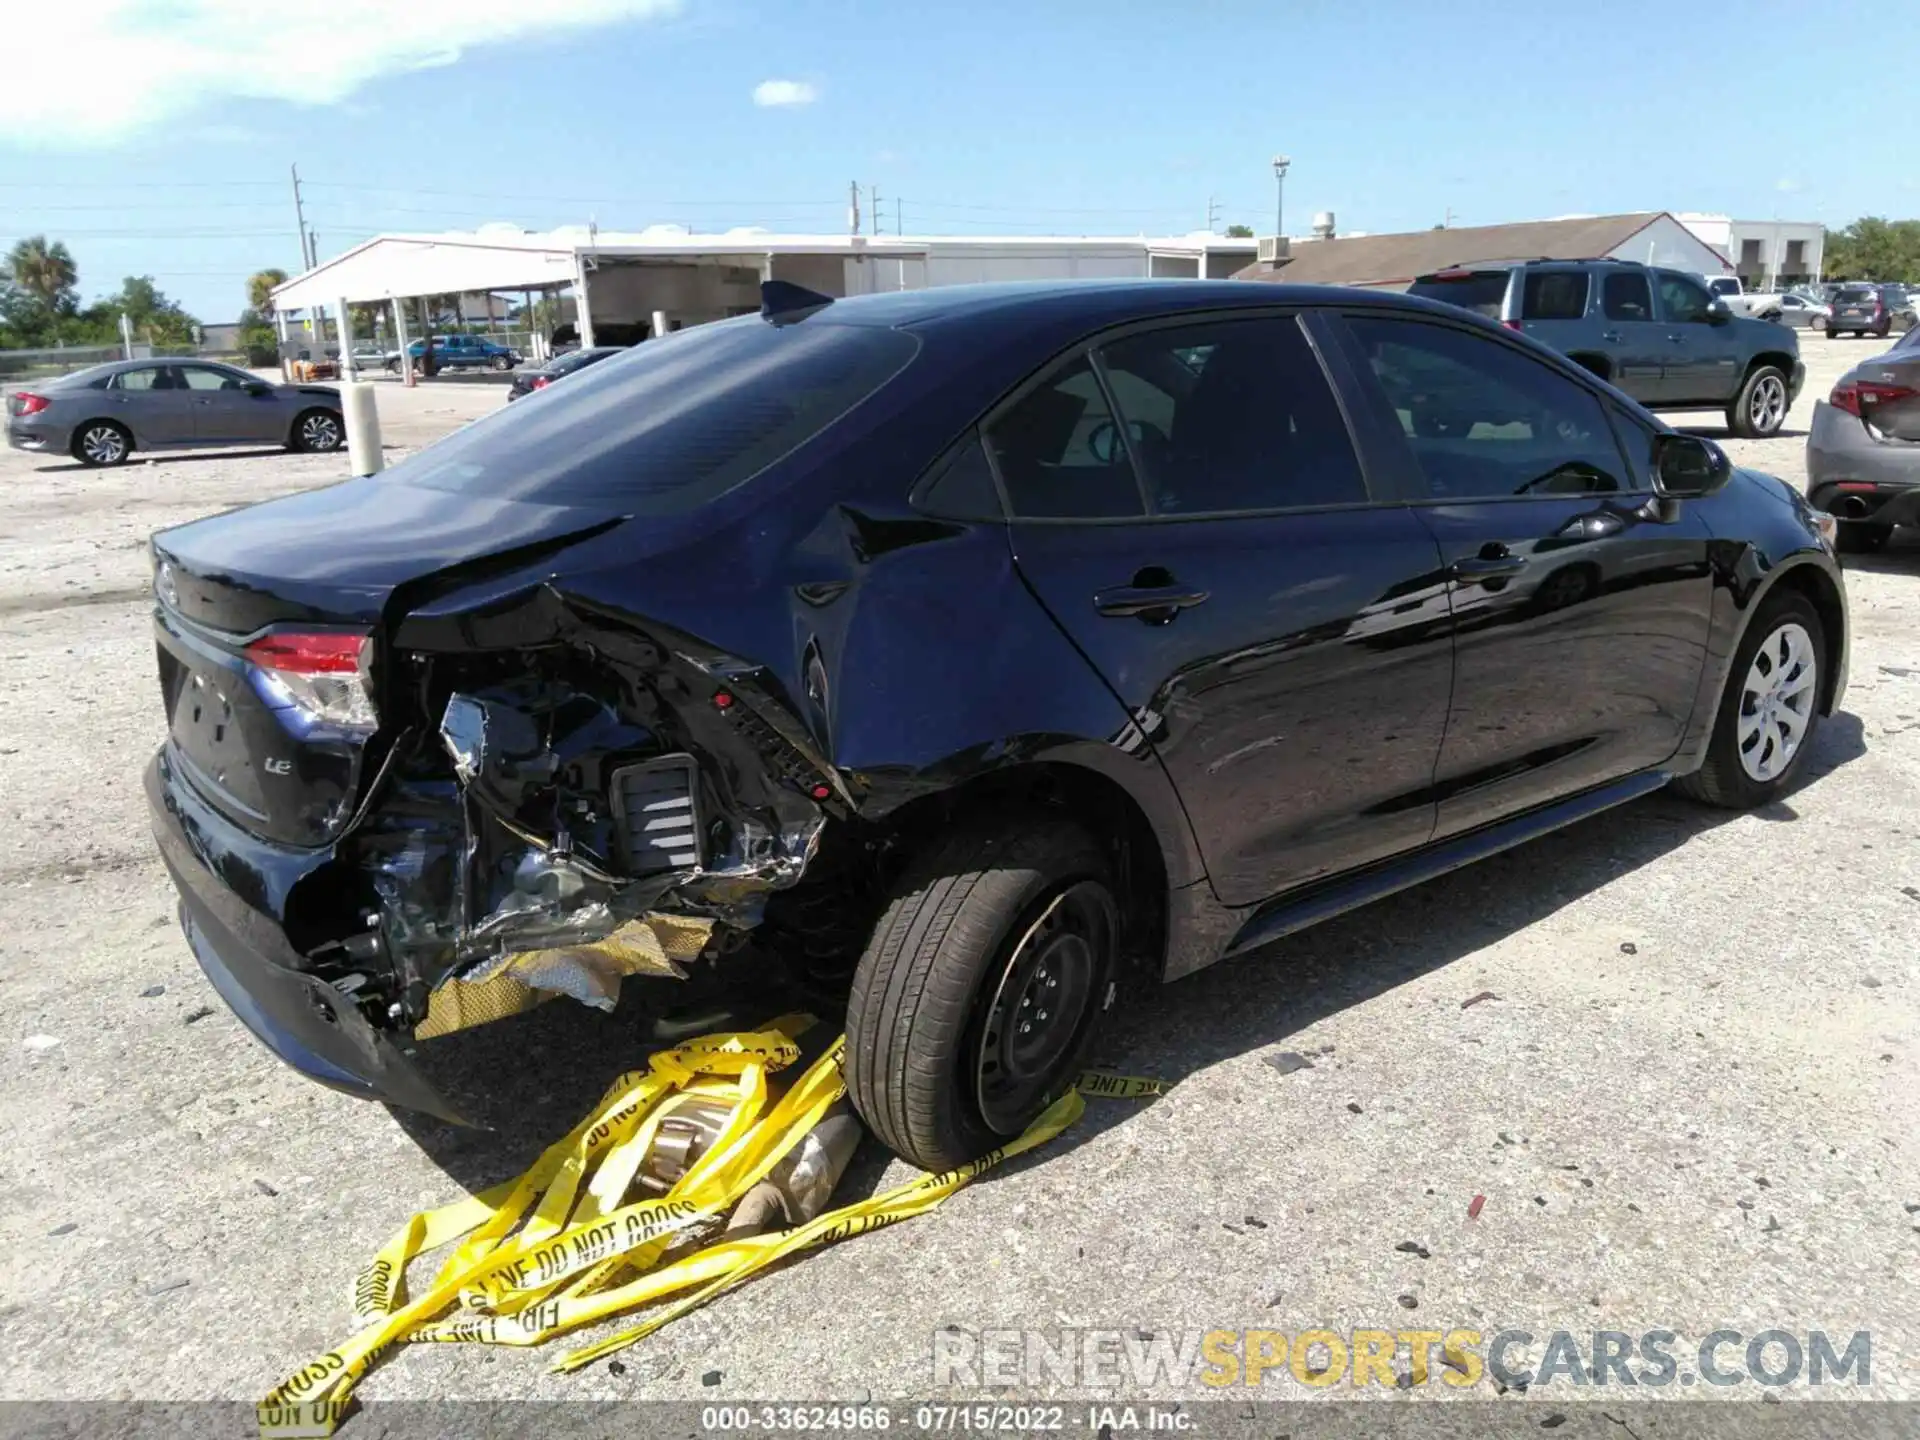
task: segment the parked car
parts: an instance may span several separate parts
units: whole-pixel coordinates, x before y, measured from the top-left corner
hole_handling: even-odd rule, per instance
[[[1808,329],[1822,333],[1826,331],[1830,316],[1830,307],[1814,297],[1798,292],[1787,292],[1779,297],[1780,307],[1777,313],[1769,317],[1779,323],[1798,329]]]
[[[615,355],[624,353],[625,346],[599,346],[591,349],[570,351],[537,368],[523,368],[517,373],[508,393],[508,401],[545,388],[568,375]]]
[[[1784,297],[1776,292],[1748,292],[1740,278],[1732,275],[1696,276],[1709,293],[1724,302],[1731,313],[1761,319],[1776,319],[1782,310]]]
[[[1905,293],[1900,287],[1871,284],[1847,284],[1837,289],[1830,300],[1829,334],[1837,336],[1848,332],[1856,337],[1868,335],[1883,339],[1891,334],[1904,310],[1907,328],[1911,326],[1911,308],[1907,303]]]
[[[410,1059],[439,989],[480,967],[538,950],[547,988],[603,995],[605,937],[646,915],[705,928],[707,954],[750,955],[847,992],[847,1086],[865,1122],[901,1156],[938,1170],[1005,1143],[1071,1083],[1124,975],[1170,979],[1670,783],[1717,806],[1764,805],[1793,785],[1846,684],[1848,623],[1829,519],[1780,480],[1733,468],[1713,442],[1669,429],[1569,359],[1468,313],[1396,295],[1227,281],[946,287],[835,300],[770,281],[761,315],[715,322],[573,377],[536,403],[484,418],[382,473],[165,530],[152,540],[166,741],[146,773],[150,812],[194,952],[234,1011],[277,1053],[324,1084],[448,1117],[456,1113]]]
[[[1724,409],[1729,430],[1742,437],[1767,437],[1778,432],[1805,378],[1796,335],[1784,326],[1732,315],[1698,280],[1679,271],[1609,260],[1531,262],[1438,272],[1417,278],[1408,293],[1474,309],[1555,348],[1652,410]]]
[[[439,367],[447,369],[484,368],[499,371],[509,370],[521,363],[522,356],[511,348],[480,336],[452,335],[433,339],[434,358]],[[426,344],[425,340],[414,340],[407,347],[407,352],[417,366],[425,354]],[[388,370],[397,373],[400,369],[400,354],[396,351],[387,356],[385,363]]]
[[[214,361],[138,360],[106,363],[18,391],[7,398],[7,441],[15,449],[71,456],[87,466],[121,465],[136,451],[258,443],[280,444],[296,450],[331,451],[345,440],[339,395],[335,388],[306,384],[276,384]]]
[[[1807,444],[1808,490],[1812,504],[1839,517],[1839,548],[1857,552],[1878,549],[1899,525],[1920,525],[1920,329],[1911,329],[1890,351],[1853,367],[1841,378],[1826,401],[1816,403]]]

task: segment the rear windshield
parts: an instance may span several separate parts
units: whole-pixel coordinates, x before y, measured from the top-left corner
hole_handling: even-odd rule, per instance
[[[1851,303],[1869,303],[1876,299],[1878,292],[1871,287],[1845,287],[1835,292],[1834,300]]]
[[[1500,318],[1508,281],[1508,271],[1443,272],[1422,277],[1410,286],[1407,293],[1469,309],[1492,318]]]
[[[393,481],[457,493],[551,504],[605,506],[634,514],[688,510],[754,476],[841,418],[906,367],[918,348],[918,340],[903,331],[808,321],[777,327],[754,315],[688,328],[586,369],[533,406],[504,408],[385,472]]]
[[[1532,271],[1527,273],[1524,280],[1522,318],[1544,320],[1569,320],[1583,317],[1587,308],[1589,289],[1589,275],[1583,271]]]

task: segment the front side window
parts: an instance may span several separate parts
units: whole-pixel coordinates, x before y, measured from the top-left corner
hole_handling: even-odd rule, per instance
[[[1585,271],[1529,271],[1524,279],[1522,318],[1537,320],[1576,320],[1584,317],[1588,303],[1589,279]]]
[[[1169,327],[1130,335],[1102,347],[1101,358],[1154,512],[1170,516],[1261,511],[1366,503],[1367,490],[1343,417],[1319,361],[1298,322],[1293,317],[1264,317]]]
[[[1435,499],[1460,500],[1622,493],[1638,489],[1597,397],[1566,376],[1499,341],[1443,326],[1395,319],[1356,317],[1347,320],[1370,372],[1396,416]]]
[[[1668,320],[1675,323],[1705,323],[1711,311],[1712,299],[1704,288],[1694,281],[1675,273],[1662,271],[1657,273],[1662,308]]]
[[[1652,319],[1651,292],[1646,274],[1639,270],[1608,273],[1603,280],[1603,311],[1607,319],[1626,321],[1648,321]]]
[[[1111,519],[1143,515],[1144,506],[1127,446],[1088,359],[1082,356],[1018,401],[986,430],[986,440],[1014,516],[1037,518]]]

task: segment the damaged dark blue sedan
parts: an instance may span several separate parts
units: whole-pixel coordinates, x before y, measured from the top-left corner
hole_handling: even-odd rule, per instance
[[[1450,306],[1347,290],[1186,282],[956,288],[837,300],[770,283],[762,313],[658,339],[479,422],[384,473],[167,530],[153,540],[159,668],[170,733],[146,785],[191,944],[218,991],[261,1039],[306,1074],[350,1092],[447,1115],[409,1056],[430,1036],[561,994],[608,1006],[624,980],[751,947],[847,988],[849,1090],[866,1122],[898,1153],[933,1169],[974,1157],[1021,1130],[1071,1079],[1125,976],[1170,978],[1670,783],[1720,806],[1759,805],[1793,784],[1845,686],[1848,623],[1828,518],[1529,340]]]

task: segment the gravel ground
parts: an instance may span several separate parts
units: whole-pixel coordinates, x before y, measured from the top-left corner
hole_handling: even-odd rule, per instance
[[[1766,812],[1729,818],[1658,796],[1176,984],[1127,1018],[1106,1048],[1115,1065],[1179,1082],[1153,1104],[1098,1102],[1068,1136],[919,1219],[811,1257],[572,1378],[546,1374],[544,1355],[455,1345],[397,1351],[361,1388],[367,1398],[910,1398],[931,1392],[931,1335],[943,1326],[1190,1331],[1220,1327],[1476,1329],[1873,1332],[1871,1398],[1920,1398],[1920,1144],[1912,1121],[1920,1071],[1920,547],[1902,546],[1848,567],[1855,650],[1846,711],[1825,728],[1805,787]],[[341,459],[261,453],[172,457],[106,474],[3,451],[6,522],[0,534],[0,814],[9,924],[0,936],[0,1152],[4,1398],[250,1399],[347,1333],[352,1276],[407,1214],[514,1172],[638,1054],[642,1005],[605,1018],[564,1005],[444,1043],[444,1073],[515,1096],[518,1116],[498,1133],[453,1132],[306,1084],[251,1040],[203,980],[174,924],[172,894],[149,840],[138,774],[160,737],[141,545],[155,527],[339,477]],[[381,389],[388,440],[403,449],[501,402],[489,386]],[[1783,439],[1729,443],[1738,460],[1799,480],[1810,403],[1867,344],[1810,339],[1810,381]],[[855,1192],[906,1177],[867,1148],[848,1183]],[[1584,1398],[1563,1383],[1531,1402]]]

